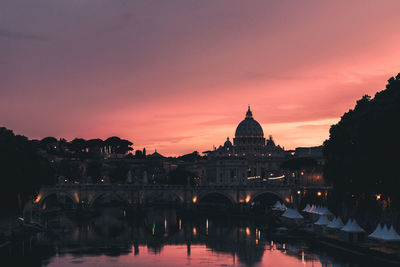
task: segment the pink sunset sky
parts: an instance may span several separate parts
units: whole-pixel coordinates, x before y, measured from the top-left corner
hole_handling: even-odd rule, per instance
[[[303,146],[319,145],[328,138],[330,125],[337,122],[342,114],[354,106],[356,100],[367,94],[373,95],[384,88],[388,79],[400,72],[400,1],[318,1],[154,0],[139,1],[121,0],[1,0],[0,5],[0,125],[32,138],[40,139],[47,136],[63,137],[70,140],[79,136],[86,139],[116,136],[132,140],[135,149],[146,148],[150,153],[155,149],[165,155],[174,155],[210,149],[223,143],[227,136],[233,138],[237,124],[243,119],[249,103],[255,118],[263,127],[265,136],[272,135],[276,142],[287,149]]]

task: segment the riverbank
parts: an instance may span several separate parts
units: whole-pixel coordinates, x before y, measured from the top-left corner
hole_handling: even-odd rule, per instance
[[[400,243],[396,242],[397,243],[380,242],[366,238],[364,241],[354,242],[343,240],[339,232],[332,233],[322,232],[313,228],[298,228],[296,231],[304,235],[308,235],[313,237],[308,239],[313,245],[351,257],[355,257],[365,260],[369,260],[372,262],[376,262],[387,265],[400,266]]]

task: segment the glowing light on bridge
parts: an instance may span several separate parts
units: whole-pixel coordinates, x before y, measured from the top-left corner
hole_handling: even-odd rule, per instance
[[[39,194],[38,195],[34,201],[34,203],[37,203],[41,200],[42,196],[43,195]]]
[[[318,196],[321,196],[322,194],[319,190],[317,193]]]
[[[79,196],[77,192],[74,192],[73,195],[76,202],[77,203],[79,203]],[[83,200],[82,203],[84,203]]]
[[[249,203],[251,198],[250,195],[247,195],[245,201],[247,203]]]
[[[194,196],[192,200],[194,204],[195,203],[197,202],[197,196]]]
[[[193,227],[193,235],[196,236],[197,235],[197,231],[196,227]]]
[[[282,176],[272,177],[268,178],[268,180],[277,180],[285,178],[285,175],[280,175]]]
[[[250,236],[250,228],[248,227],[247,226],[245,232],[246,230],[246,235],[249,236]]]
[[[246,178],[249,180],[258,179],[261,177],[259,176],[251,176]]]
[[[376,200],[380,200],[381,198],[381,194],[377,194],[376,196]]]

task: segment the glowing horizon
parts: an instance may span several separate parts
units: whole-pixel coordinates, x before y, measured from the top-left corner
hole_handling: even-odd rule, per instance
[[[201,152],[223,144],[228,136],[233,139],[236,127],[244,117],[249,103],[255,119],[262,125],[266,137],[272,135],[276,143],[288,149],[303,146],[318,146],[329,137],[329,128],[365,94],[373,95],[384,88],[388,79],[400,72],[400,36],[394,33],[400,24],[397,12],[400,7],[400,2],[385,0],[378,3],[361,1],[336,1],[331,3],[280,1],[219,1],[173,0],[166,2],[153,1],[95,0],[80,1],[22,0],[23,4],[10,0],[0,2],[3,23],[0,28],[0,125],[31,138],[40,139],[49,136],[71,140],[78,137],[88,139],[115,136],[131,140],[135,150],[145,147],[149,153],[156,151],[167,156],[174,156],[197,151]]]

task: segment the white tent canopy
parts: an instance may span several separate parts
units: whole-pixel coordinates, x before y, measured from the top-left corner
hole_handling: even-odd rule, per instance
[[[326,208],[328,207],[322,206],[318,206],[314,205],[314,204],[310,206],[308,203],[305,208],[304,207],[303,212],[307,212],[313,214],[323,215],[327,215],[330,216],[334,214],[328,210],[330,209]]]
[[[381,226],[383,225],[378,224],[374,232],[369,235],[370,239],[371,238],[388,241],[400,241],[400,236],[393,227],[394,226],[390,226],[390,229],[387,225]]]
[[[316,220],[315,224],[318,225],[324,226],[329,224],[330,222],[327,216],[328,215],[321,215],[317,221]]]
[[[369,236],[371,238],[381,239],[382,233],[383,235],[384,228],[385,227],[380,224],[378,224],[376,228]]]
[[[305,205],[307,206],[301,211],[305,212],[309,212],[311,208],[310,204]]]
[[[284,204],[279,201],[278,201],[272,206],[272,210],[276,210],[283,211],[287,209],[288,208],[284,205],[286,204]]]
[[[320,213],[318,214],[323,215],[331,216],[334,214],[327,208],[329,207],[321,207]]]
[[[391,241],[400,241],[400,236],[396,231],[393,226],[393,224],[389,229],[388,234],[389,238],[386,240]]]
[[[314,215],[316,208],[317,207],[313,204],[312,206],[311,204],[310,210],[309,208],[308,213],[313,213]]]
[[[335,217],[327,227],[333,229],[339,229],[343,227],[344,225],[341,219],[339,218],[341,217]]]
[[[303,219],[303,217],[296,209],[288,208],[282,215],[282,217],[285,217],[291,219]]]
[[[341,228],[342,231],[347,232],[360,233],[365,232],[358,224],[355,220],[352,219],[351,218],[343,228]]]

